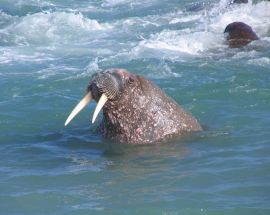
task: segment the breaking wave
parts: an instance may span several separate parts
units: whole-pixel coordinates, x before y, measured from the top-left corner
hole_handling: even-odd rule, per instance
[[[78,41],[83,43],[83,40],[89,40],[90,37],[96,35],[96,32],[112,28],[109,24],[103,23],[101,24],[96,20],[89,19],[85,17],[80,13],[56,12],[41,12],[33,14],[29,14],[19,19],[15,22],[3,30],[2,31],[2,37],[5,36],[11,38],[11,42],[12,42],[18,45],[48,45],[51,43],[67,43],[71,41],[74,42]]]
[[[5,11],[0,11],[0,50],[1,54],[0,63],[8,63],[14,61],[35,61],[56,59],[65,55],[80,56],[89,56],[88,64],[98,57],[98,66],[124,63],[125,61],[144,58],[165,59],[180,61],[195,58],[216,57],[221,59],[225,56],[241,56],[246,57],[250,55],[248,48],[244,53],[240,54],[228,49],[224,42],[223,30],[232,21],[242,21],[251,25],[262,41],[259,45],[255,42],[249,45],[258,52],[265,47],[269,47],[270,35],[270,2],[262,2],[227,6],[228,2],[223,0],[217,3],[203,4],[194,11],[182,7],[170,10],[161,14],[157,11],[147,15],[129,16],[127,14],[123,17],[106,17],[106,11],[113,11],[117,14],[120,7],[127,5],[132,8],[141,7],[144,3],[143,1],[115,0],[98,3],[89,3],[89,7],[73,9],[66,9],[42,11],[22,16],[12,16]],[[158,4],[156,0],[148,0],[144,4]],[[42,6],[53,6],[50,2],[44,1]],[[29,4],[37,4],[31,0]],[[22,5],[20,0],[17,4]],[[97,8],[96,13],[93,8]]]
[[[153,52],[158,53],[166,57],[166,53],[170,59],[172,51],[175,54],[185,54],[197,56],[201,54],[206,55],[214,53],[215,55],[220,49],[222,53],[226,47],[224,44],[225,37],[224,39],[223,31],[228,24],[235,21],[242,21],[252,26],[260,38],[269,37],[270,22],[269,24],[270,16],[270,2],[261,2],[256,4],[243,4],[230,6],[219,3],[213,6],[213,9],[209,9],[205,8],[197,14],[187,14],[183,13],[181,14],[177,13],[176,16],[171,18],[170,24],[178,24],[180,25],[188,21],[193,26],[191,29],[189,24],[189,26],[180,30],[166,30],[150,35],[150,37],[139,42],[137,46],[135,47],[134,52],[138,54],[144,53],[148,53],[152,56]]]

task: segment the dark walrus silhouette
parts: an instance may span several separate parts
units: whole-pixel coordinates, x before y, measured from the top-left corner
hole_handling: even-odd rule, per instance
[[[259,39],[255,32],[254,32],[250,26],[242,22],[233,22],[226,26],[224,33],[227,34],[226,39],[229,46],[229,47],[234,48],[238,48],[242,47],[246,45],[252,41],[257,40]]]
[[[101,130],[104,137],[123,143],[128,143],[143,144],[163,141],[173,137],[177,137],[188,132],[203,130],[196,119],[179,106],[174,100],[169,97],[158,87],[150,81],[141,76],[133,74],[124,69],[109,69],[98,73],[94,74],[88,86],[86,95],[74,109],[66,120],[65,125],[67,125],[72,119],[78,113],[93,99],[98,101],[96,108],[93,115],[92,123],[94,122],[100,110],[103,108],[103,119],[101,125]]]

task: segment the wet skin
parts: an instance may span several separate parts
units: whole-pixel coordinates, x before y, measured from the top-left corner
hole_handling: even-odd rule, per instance
[[[242,47],[255,40],[257,40],[259,39],[255,32],[254,32],[250,26],[242,22],[233,22],[226,26],[224,33],[227,34],[226,39],[229,46],[229,47],[234,48],[238,48]]]
[[[110,69],[93,75],[89,83],[87,90],[87,95],[91,95],[94,100],[98,101],[97,109],[101,109],[98,104],[102,102],[103,118],[100,127],[104,137],[121,143],[144,144],[156,142],[166,141],[174,137],[178,137],[186,133],[203,130],[196,119],[188,113],[171,98],[166,95],[160,88],[150,81],[141,76],[133,74],[124,69]]]

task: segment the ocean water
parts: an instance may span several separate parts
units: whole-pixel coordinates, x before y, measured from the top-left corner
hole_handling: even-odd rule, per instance
[[[245,4],[228,6],[228,1],[145,0],[0,0],[0,195],[0,214],[4,215],[135,214],[188,214],[234,214],[253,215],[270,214],[270,13],[270,1],[256,1]],[[133,146],[112,144],[97,132],[98,122],[92,125],[90,121],[95,104],[91,104],[75,118],[69,126],[64,127],[64,121],[74,106],[84,95],[88,81],[93,73],[110,67],[121,67],[146,77],[154,82],[197,118],[204,127],[204,131],[173,142],[144,146]],[[227,24],[234,21],[242,21],[252,26],[260,39],[241,49],[229,49],[225,44],[223,32]]]

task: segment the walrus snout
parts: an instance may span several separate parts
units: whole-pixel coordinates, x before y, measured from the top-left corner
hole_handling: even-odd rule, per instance
[[[85,108],[88,103],[93,99],[97,101],[97,105],[94,112],[92,119],[92,123],[94,123],[97,116],[105,104],[109,100],[115,100],[119,98],[122,91],[125,85],[125,81],[129,74],[126,70],[122,69],[110,69],[108,70],[102,71],[93,75],[87,88],[87,93],[84,98],[80,101],[70,114],[65,122],[65,126],[84,108]]]
[[[92,92],[93,98],[97,101],[99,100],[102,94],[105,94],[109,100],[114,100],[119,96],[121,88],[121,81],[120,77],[117,76],[117,74],[112,74],[108,72],[104,71],[103,72],[97,73],[93,75],[91,80],[87,88],[88,92]]]

